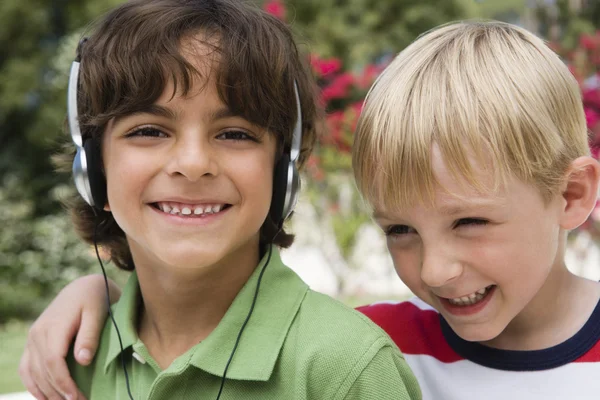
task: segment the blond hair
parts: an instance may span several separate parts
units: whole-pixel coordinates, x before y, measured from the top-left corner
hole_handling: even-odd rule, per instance
[[[369,92],[356,131],[353,150],[353,166],[358,188],[371,205],[388,209],[401,209],[431,199],[437,184],[432,168],[432,148],[435,144],[453,176],[459,178],[481,191],[498,189],[511,175],[537,187],[545,201],[554,196],[571,161],[580,156],[589,154],[586,123],[578,84],[564,63],[537,37],[524,29],[502,22],[469,21],[445,25],[424,34],[398,55],[377,80]],[[476,179],[480,166],[489,167],[495,182],[492,188]]]

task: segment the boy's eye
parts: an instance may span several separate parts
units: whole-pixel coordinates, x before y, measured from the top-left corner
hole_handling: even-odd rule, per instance
[[[142,127],[134,130],[126,135],[126,137],[143,137],[160,138],[164,138],[168,136],[163,132],[155,128],[151,127]]]
[[[454,226],[455,228],[461,226],[473,226],[484,225],[488,224],[489,221],[479,218],[463,218],[456,221]]]
[[[230,130],[222,133],[217,136],[217,138],[226,140],[241,141],[249,140],[257,142],[256,138],[245,132],[240,130]]]
[[[391,225],[385,229],[385,232],[386,236],[397,236],[404,235],[412,233],[416,233],[416,231],[412,228],[406,225]]]

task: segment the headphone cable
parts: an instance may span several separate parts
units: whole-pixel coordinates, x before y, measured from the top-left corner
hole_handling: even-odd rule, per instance
[[[96,217],[95,221],[94,236],[94,246],[97,258],[100,264],[102,271],[105,283],[106,294],[107,296],[108,312],[116,331],[121,351],[121,356],[120,356],[125,378],[127,390],[130,399],[133,400],[130,387],[129,379],[127,370],[126,365],[125,357],[123,355],[124,350],[123,347],[121,336],[112,311],[111,308],[110,296],[107,275],[102,261],[99,252],[97,242],[97,232],[99,224],[99,216],[94,209],[94,213]]]
[[[263,266],[258,279],[252,303],[248,314],[239,332],[234,346],[224,370],[221,382],[219,391],[215,400],[219,400],[223,390],[228,369],[232,361],[234,355],[236,351],[241,338],[243,332],[246,326],[249,321],[254,309],[256,302],[261,282],[266,268],[270,261],[272,252],[272,244],[270,244],[269,249],[268,256],[264,266]]]

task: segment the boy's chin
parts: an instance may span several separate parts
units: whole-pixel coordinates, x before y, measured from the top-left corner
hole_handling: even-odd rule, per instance
[[[169,271],[175,274],[187,275],[200,273],[209,270],[219,262],[220,258],[214,254],[204,254],[197,251],[190,252],[184,252],[177,254],[166,254],[161,257],[160,258],[162,264],[159,268]]]
[[[485,344],[497,338],[504,330],[505,326],[497,326],[493,325],[488,322],[480,324],[471,324],[467,325],[459,324],[453,324],[448,320],[449,325],[455,333],[465,341],[474,342],[478,342]]]

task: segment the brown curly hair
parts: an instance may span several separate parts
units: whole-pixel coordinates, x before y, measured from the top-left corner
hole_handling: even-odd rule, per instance
[[[176,92],[186,94],[191,88],[193,77],[197,72],[181,53],[181,41],[201,33],[201,40],[217,52],[219,61],[215,71],[218,94],[225,105],[236,114],[276,135],[279,154],[290,146],[296,114],[293,84],[297,82],[302,110],[302,146],[298,166],[303,166],[313,148],[322,116],[316,97],[316,86],[306,59],[300,55],[289,28],[286,24],[255,6],[239,0],[134,0],[115,8],[101,19],[81,49],[81,65],[78,93],[79,122],[83,137],[99,139],[112,119],[133,113],[154,103],[163,92],[168,82],[173,81]],[[93,243],[96,228],[96,243],[109,252],[112,261],[121,269],[132,270],[134,265],[125,235],[109,212],[95,210],[78,196],[66,202],[79,235],[89,243]],[[69,168],[73,160],[74,146],[70,144],[55,160],[61,170]],[[276,245],[287,248],[293,241],[293,236],[281,230],[272,241]],[[275,224],[268,216],[261,229],[261,242],[268,240]]]

